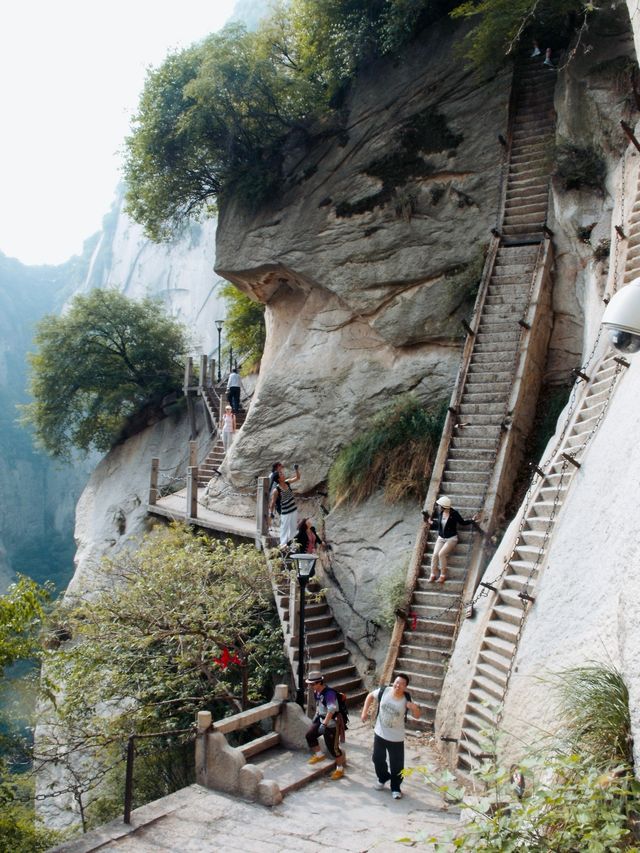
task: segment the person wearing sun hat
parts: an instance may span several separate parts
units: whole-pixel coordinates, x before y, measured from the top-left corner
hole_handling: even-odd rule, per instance
[[[335,690],[326,685],[322,673],[317,670],[309,673],[306,683],[313,688],[316,704],[316,709],[312,724],[306,734],[306,739],[312,753],[308,763],[313,764],[326,760],[324,754],[319,747],[319,737],[323,736],[326,747],[330,755],[335,759],[336,768],[330,776],[334,781],[343,778],[346,757],[339,743],[344,742],[344,722],[339,711],[338,695]]]
[[[477,524],[478,514],[466,520],[453,508],[451,498],[443,495],[436,500],[436,505],[438,509],[437,515],[431,520],[431,526],[438,529],[438,535],[434,548],[431,565],[431,571],[428,581],[443,583],[447,580],[447,559],[458,543],[458,536],[457,529],[459,525],[466,526]]]

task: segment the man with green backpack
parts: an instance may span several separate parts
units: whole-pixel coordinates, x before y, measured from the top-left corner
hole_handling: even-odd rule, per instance
[[[408,675],[398,674],[391,687],[382,686],[371,692],[366,698],[361,716],[362,722],[366,722],[374,699],[378,701],[378,711],[376,716],[374,732],[374,742],[372,758],[377,777],[376,789],[382,790],[389,779],[393,799],[401,799],[402,771],[404,767],[404,743],[406,715],[409,710],[414,718],[419,718],[421,712],[419,706],[412,702],[411,697],[407,690],[409,679]]]

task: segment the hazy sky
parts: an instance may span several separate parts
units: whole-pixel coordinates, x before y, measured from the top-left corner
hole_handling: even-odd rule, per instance
[[[169,50],[189,45],[222,26],[233,10],[234,0],[17,0],[5,0],[0,11],[0,251],[27,264],[60,263],[81,251],[83,241],[100,228],[103,215],[109,211],[119,177],[119,154],[149,66],[158,66]]]

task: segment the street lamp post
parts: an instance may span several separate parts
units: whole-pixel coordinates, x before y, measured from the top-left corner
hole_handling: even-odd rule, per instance
[[[291,558],[296,565],[297,577],[300,587],[300,597],[298,637],[298,684],[296,694],[296,701],[303,709],[305,704],[304,663],[305,614],[305,605],[306,587],[308,580],[312,576],[317,558],[314,554],[301,553],[291,555]]]
[[[222,320],[216,320],[215,323],[218,333],[218,374],[217,378],[219,383],[221,380],[221,333],[224,321]]]

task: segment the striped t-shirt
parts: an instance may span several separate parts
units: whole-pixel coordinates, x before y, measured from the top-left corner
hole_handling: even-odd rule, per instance
[[[294,495],[291,488],[288,483],[283,487],[277,485],[276,487],[280,493],[281,503],[280,514],[283,515],[295,512],[297,508],[296,505]]]

